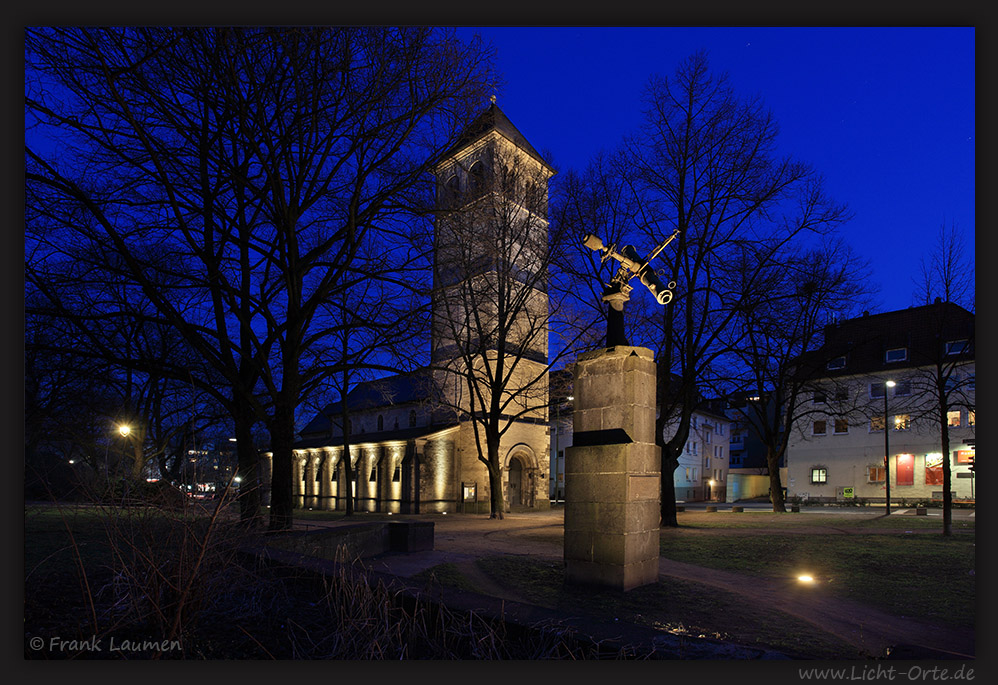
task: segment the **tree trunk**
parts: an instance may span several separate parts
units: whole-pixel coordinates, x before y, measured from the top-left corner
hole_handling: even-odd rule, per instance
[[[293,471],[293,413],[282,407],[275,407],[275,413],[271,420],[270,433],[273,458],[270,520],[269,529],[273,531],[290,530],[293,522],[293,491],[292,487]]]
[[[767,447],[766,459],[769,472],[770,488],[770,497],[774,512],[786,512],[785,502],[783,496],[783,490],[780,476],[779,467],[780,454]]]
[[[952,507],[951,484],[952,475],[950,461],[950,446],[948,416],[947,417],[949,405],[943,393],[940,399],[941,446],[942,452],[943,484],[943,535],[948,536],[952,534]]]
[[[241,481],[238,487],[238,499],[240,511],[240,518],[243,523],[253,527],[259,523],[261,497],[260,490],[261,485],[259,475],[259,456],[253,444],[251,409],[237,399],[237,408],[234,416],[237,457],[237,472],[240,477]]]
[[[504,520],[504,513],[505,505],[502,488],[502,483],[501,470],[499,461],[498,438],[494,440],[487,437],[487,441],[488,461],[487,465],[489,477],[490,489],[490,518]]]
[[[678,527],[675,492],[674,472],[679,465],[678,458],[678,453],[672,454],[668,443],[662,446],[661,459],[661,491],[662,495],[660,508],[661,514],[661,526]]]

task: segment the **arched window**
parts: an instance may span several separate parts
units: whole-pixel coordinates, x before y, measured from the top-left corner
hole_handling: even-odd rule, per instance
[[[377,422],[377,430],[381,432],[384,428],[384,419],[383,415],[378,415]]]
[[[473,197],[479,195],[484,191],[485,181],[485,167],[482,161],[477,161],[472,166],[469,173],[468,184],[468,193]]]
[[[444,197],[445,203],[453,203],[458,199],[460,192],[458,175],[452,175],[446,180],[444,191]]]
[[[416,414],[415,410],[410,410],[409,415],[409,427],[415,427],[416,425]]]

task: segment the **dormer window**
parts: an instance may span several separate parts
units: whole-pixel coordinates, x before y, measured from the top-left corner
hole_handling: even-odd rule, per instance
[[[907,348],[903,347],[888,349],[885,354],[885,363],[899,362],[907,360]]]
[[[835,370],[844,368],[846,364],[846,360],[845,356],[841,356],[831,359],[827,364],[827,370]]]
[[[945,355],[959,355],[967,352],[969,348],[969,340],[955,340],[946,342],[946,348]]]

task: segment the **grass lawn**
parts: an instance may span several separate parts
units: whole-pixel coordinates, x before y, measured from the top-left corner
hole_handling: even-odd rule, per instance
[[[901,533],[893,534],[807,535],[778,533],[763,535],[728,534],[690,535],[679,530],[664,532],[661,543],[661,555],[673,560],[764,577],[791,577],[805,572],[820,579],[838,594],[879,607],[889,612],[964,627],[974,626],[975,588],[975,540],[973,536],[944,537]]]

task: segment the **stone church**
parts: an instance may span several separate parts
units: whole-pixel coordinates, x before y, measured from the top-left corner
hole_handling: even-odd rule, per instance
[[[520,223],[530,226],[531,238],[543,251],[547,244],[547,184],[554,171],[494,103],[477,118],[435,167],[439,215],[435,223],[433,324],[429,366],[412,375],[389,377],[357,385],[346,396],[349,420],[348,442],[353,483],[346,482],[341,402],[329,404],[304,427],[295,446],[293,486],[296,506],[330,510],[345,509],[347,493],[354,494],[356,511],[407,513],[458,512],[490,512],[489,475],[478,455],[485,445],[477,439],[470,414],[482,406],[463,380],[471,358],[460,354],[457,340],[469,331],[454,311],[476,318],[476,326],[496,308],[485,299],[500,270],[527,273],[532,253],[523,241],[497,249],[490,222],[497,221],[497,210],[473,211],[485,195],[515,186],[494,181],[517,174],[519,194],[512,205]],[[547,328],[543,326],[519,349],[509,392],[531,396],[531,409],[503,413],[508,425],[500,444],[503,498],[507,509],[548,506],[550,447],[547,419]],[[549,301],[543,286],[530,286],[523,331],[546,316]],[[501,345],[490,346],[483,363],[494,361]],[[264,482],[269,482],[270,455],[264,454]],[[480,299],[469,304],[468,292]]]

